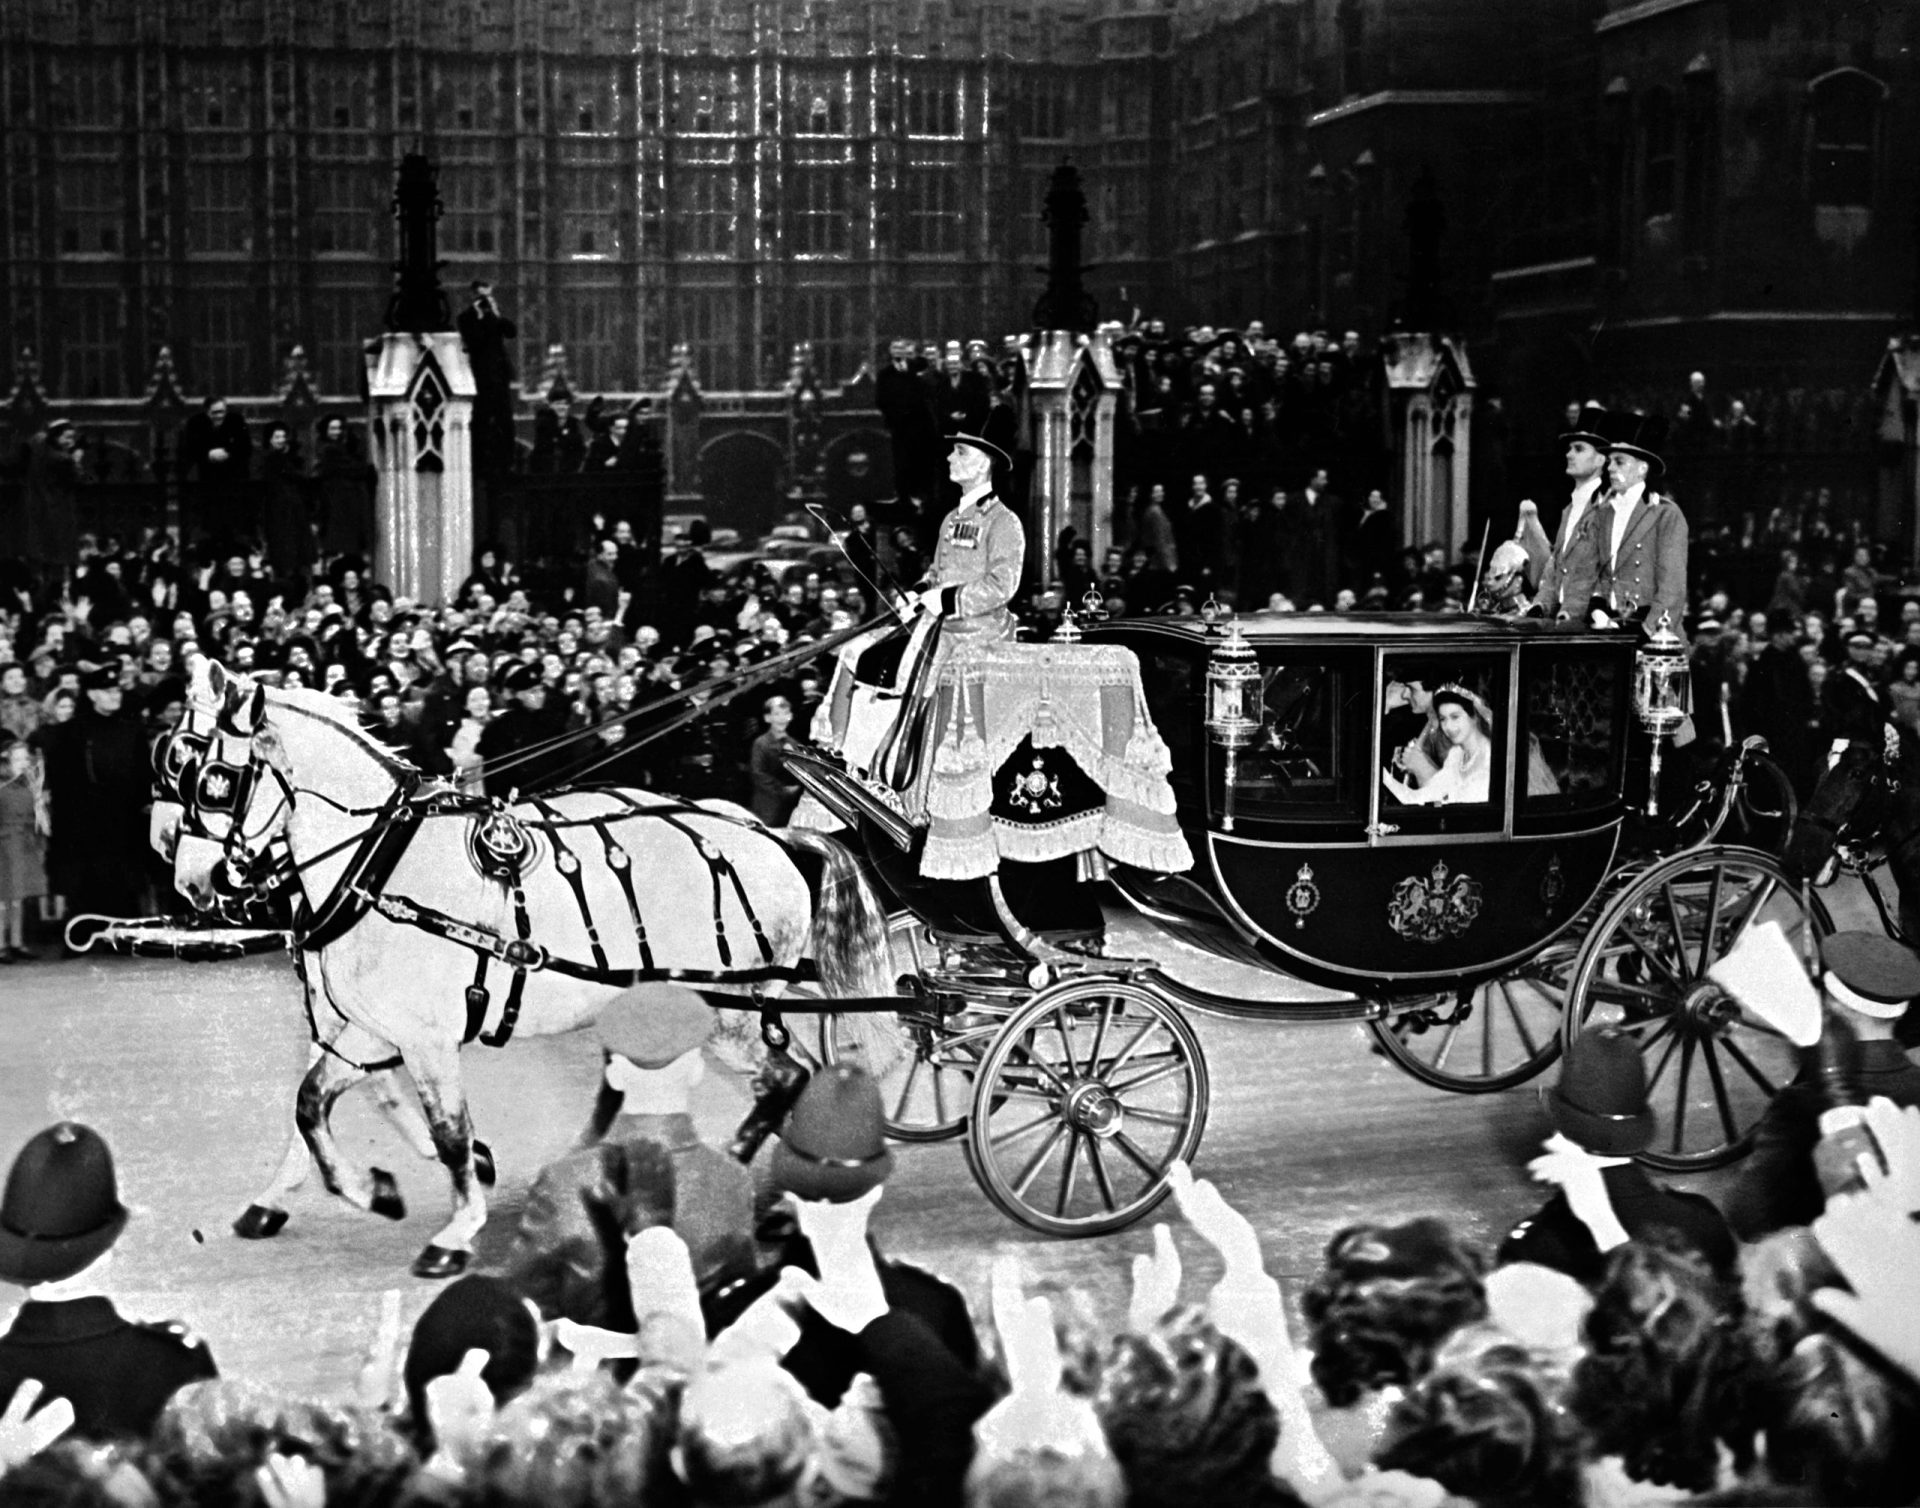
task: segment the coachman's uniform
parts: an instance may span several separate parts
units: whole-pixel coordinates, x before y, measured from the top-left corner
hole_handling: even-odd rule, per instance
[[[941,637],[979,635],[989,640],[1014,637],[1014,617],[1008,605],[1017,593],[1024,563],[1026,544],[1023,523],[991,489],[971,504],[964,503],[943,521],[927,583],[941,588],[944,615]]]
[[[183,1386],[219,1375],[207,1346],[177,1323],[139,1324],[121,1316],[107,1297],[93,1296],[60,1302],[26,1301],[0,1344],[0,1404],[9,1399],[23,1379],[37,1379],[43,1386],[43,1402],[65,1397],[75,1409],[74,1435],[94,1440],[147,1435],[170,1397]]]

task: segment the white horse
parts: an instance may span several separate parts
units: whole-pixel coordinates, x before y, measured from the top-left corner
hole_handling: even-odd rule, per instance
[[[795,830],[774,834],[728,803],[698,806],[639,790],[583,789],[499,808],[420,783],[417,773],[363,732],[337,700],[312,691],[271,689],[198,657],[190,667],[189,704],[214,717],[227,743],[227,767],[243,770],[225,841],[176,844],[175,885],[201,910],[247,885],[273,841],[284,838],[299,880],[306,966],[326,1018],[314,1021],[320,1051],[303,1080],[296,1105],[297,1132],[274,1179],[237,1224],[265,1236],[284,1224],[286,1199],[315,1161],[328,1188],[357,1206],[397,1217],[403,1210],[390,1177],[346,1163],[327,1121],[337,1097],[375,1067],[404,1064],[453,1185],[453,1215],[415,1260],[414,1273],[435,1278],[464,1271],[485,1218],[458,1055],[468,1039],[502,1046],[515,1034],[558,1034],[586,1024],[622,988],[639,979],[671,976],[734,991],[791,981],[803,956],[813,959],[825,996],[891,995],[893,980],[884,916],[854,861],[835,840]],[[818,863],[819,905],[798,862],[796,853]]]

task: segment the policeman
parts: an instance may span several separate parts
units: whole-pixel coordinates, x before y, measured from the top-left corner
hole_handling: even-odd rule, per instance
[[[499,767],[512,756],[550,741],[563,731],[562,724],[548,709],[548,690],[535,667],[521,663],[510,668],[502,681],[502,689],[514,698],[513,704],[497,716],[482,732],[476,748],[481,757],[484,788],[488,795],[504,799],[516,790],[537,791],[578,752],[564,748],[544,751]]]
[[[31,1138],[13,1163],[0,1204],[0,1279],[27,1288],[27,1297],[0,1343],[0,1407],[29,1378],[42,1384],[41,1407],[64,1397],[74,1409],[74,1434],[93,1440],[146,1436],[172,1393],[190,1383],[219,1375],[207,1347],[178,1324],[140,1324],[121,1317],[101,1288],[113,1247],[130,1215],[118,1198],[113,1161],[103,1138],[85,1125],[62,1121]]]

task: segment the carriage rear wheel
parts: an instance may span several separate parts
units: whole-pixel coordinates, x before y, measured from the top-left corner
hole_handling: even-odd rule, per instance
[[[885,1133],[893,1139],[915,1143],[948,1140],[965,1131],[976,1069],[1011,1008],[1012,989],[1007,1000],[973,999],[965,1012],[942,1014],[929,1005],[896,1013],[824,1014],[820,1022],[820,1052],[824,1062],[857,1061],[873,1072],[881,1092]],[[940,981],[942,948],[938,939],[921,919],[904,911],[889,919],[889,937],[898,989],[903,997],[917,997]]]
[[[1741,1009],[1707,974],[1754,926],[1777,920],[1798,952],[1831,930],[1831,920],[1818,894],[1800,888],[1771,856],[1750,849],[1711,847],[1674,855],[1650,867],[1610,902],[1586,940],[1571,979],[1562,1039],[1567,1046],[1588,1025],[1613,1024],[1633,1034],[1643,1055],[1656,1126],[1655,1142],[1640,1158],[1654,1167],[1683,1172],[1722,1165],[1744,1155],[1768,1102],[1797,1072],[1798,1052],[1788,1040]]]
[[[991,1201],[1014,1220],[1051,1235],[1097,1235],[1123,1228],[1150,1212],[1170,1193],[1166,1170],[1176,1160],[1192,1160],[1202,1138],[1210,1107],[1210,1081],[1199,1039],[1177,1006],[1143,984],[1110,978],[1082,978],[1046,989],[1013,1012],[978,1066],[966,1146],[976,1179]]]
[[[1561,1051],[1561,1028],[1568,982],[1579,951],[1579,938],[1565,934],[1520,967],[1467,989],[1442,992],[1414,1001],[1408,1009],[1396,1000],[1392,1016],[1368,1023],[1381,1050],[1415,1078],[1440,1089],[1462,1093],[1489,1093],[1503,1090],[1531,1079],[1555,1061]]]

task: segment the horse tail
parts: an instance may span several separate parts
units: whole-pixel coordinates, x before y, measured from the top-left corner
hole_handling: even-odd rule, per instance
[[[780,829],[774,836],[789,850],[818,861],[813,923],[806,950],[819,970],[823,992],[826,996],[873,996],[893,993],[895,978],[889,945],[886,914],[860,865],[840,842],[825,834],[802,828]]]

